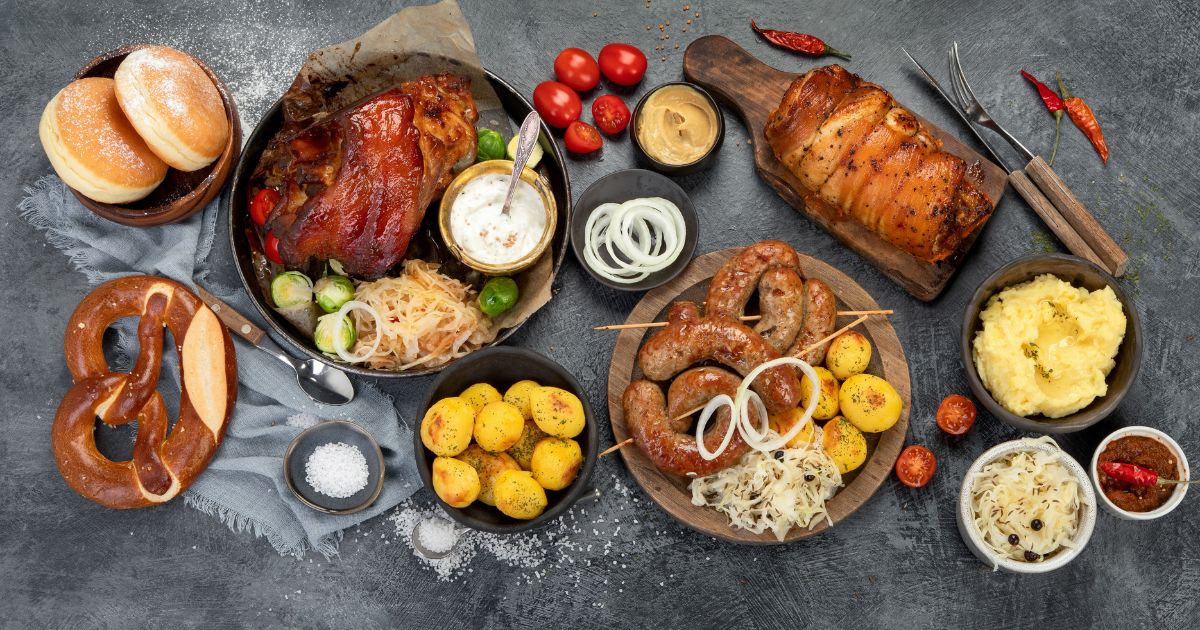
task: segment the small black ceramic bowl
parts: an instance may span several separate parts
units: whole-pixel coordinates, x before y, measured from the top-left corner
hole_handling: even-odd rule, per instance
[[[503,534],[522,532],[539,527],[565,513],[590,486],[589,481],[596,463],[599,441],[595,415],[583,388],[571,374],[552,360],[531,350],[516,347],[492,346],[472,353],[454,362],[441,372],[426,391],[417,416],[423,418],[433,404],[444,398],[457,396],[470,386],[479,383],[489,383],[502,393],[519,380],[533,380],[541,385],[561,388],[577,396],[583,405],[586,421],[585,429],[573,439],[578,442],[584,457],[584,462],[573,484],[559,491],[546,491],[548,505],[541,515],[531,520],[518,520],[503,514],[496,508],[477,501],[465,508],[452,508],[433,492],[431,469],[435,454],[424,447],[419,430],[414,432],[414,449],[418,471],[425,486],[448,515],[462,525],[485,532]]]
[[[285,452],[283,467],[285,481],[296,497],[313,509],[330,514],[351,514],[366,508],[374,502],[382,490],[384,474],[384,464],[382,452],[374,438],[365,430],[356,424],[343,421],[327,421],[313,426],[301,432],[291,443]],[[350,497],[336,498],[315,491],[306,479],[306,463],[316,448],[326,444],[339,442],[357,447],[366,460],[368,468],[368,478],[366,486]]]
[[[640,162],[654,170],[672,176],[681,176],[690,174],[708,166],[715,158],[723,143],[725,132],[725,123],[720,107],[714,98],[699,86],[686,82],[670,82],[658,86],[647,92],[639,101],[633,111],[629,130],[634,152]],[[715,113],[717,124],[717,133],[712,147],[699,159],[691,163],[680,165],[664,163],[650,156],[643,147],[637,132],[640,117],[645,103],[653,94],[666,87],[675,85],[687,86],[699,92],[706,100]]]
[[[642,169],[628,169],[609,174],[594,182],[577,201],[571,217],[570,234],[571,247],[578,261],[591,276],[606,286],[625,291],[642,291],[663,285],[676,277],[689,263],[695,251],[698,234],[698,222],[695,208],[687,194],[672,180],[662,175]],[[684,245],[679,257],[668,267],[652,273],[638,282],[626,284],[615,282],[596,273],[588,264],[583,252],[587,222],[597,207],[606,203],[623,203],[630,200],[645,197],[662,197],[674,203],[679,209],[685,223]],[[600,252],[601,259],[610,266],[616,265],[605,247]]]
[[[1038,433],[1067,433],[1079,431],[1095,424],[1110,414],[1119,404],[1136,380],[1141,365],[1142,333],[1139,316],[1132,302],[1113,277],[1100,267],[1082,258],[1055,253],[1032,255],[1016,259],[997,270],[978,287],[969,301],[963,317],[960,342],[961,359],[973,393],[989,412],[1015,428]],[[1052,419],[1039,415],[1022,417],[1009,412],[994,400],[979,378],[973,359],[972,345],[977,333],[983,328],[980,313],[993,295],[1008,287],[1028,281],[1047,273],[1052,274],[1073,286],[1095,291],[1109,285],[1122,305],[1127,321],[1125,336],[1115,358],[1116,365],[1106,378],[1108,389],[1106,396],[1098,397],[1082,410],[1062,418]]]

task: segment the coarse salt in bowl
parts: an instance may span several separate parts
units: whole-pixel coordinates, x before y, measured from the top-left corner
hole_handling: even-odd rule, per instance
[[[1018,573],[1043,573],[1052,571],[1065,565],[1075,558],[1086,547],[1095,526],[1097,500],[1087,473],[1075,459],[1052,443],[1023,439],[1001,443],[983,453],[968,470],[962,483],[956,517],[959,531],[966,545],[981,561],[995,569]],[[1074,537],[1075,548],[1063,547],[1047,555],[1052,557],[1040,562],[1026,562],[1000,556],[989,548],[974,521],[972,478],[986,466],[1011,454],[1022,451],[1040,451],[1058,455],[1058,464],[1065,467],[1078,484],[1081,500],[1079,515],[1080,523]]]
[[[1186,480],[1190,478],[1190,470],[1186,457],[1178,443],[1165,433],[1149,427],[1133,426],[1120,429],[1107,436],[1099,445],[1094,453],[1089,470],[1091,480],[1099,497],[1099,505],[1107,512],[1121,519],[1142,521],[1155,519],[1164,516],[1172,511],[1179,505],[1190,486],[1186,484],[1179,484],[1168,500],[1156,509],[1146,512],[1129,512],[1117,507],[1104,494],[1099,481],[1097,470],[1099,456],[1113,440],[1130,436],[1149,437],[1163,443],[1175,455],[1178,462],[1177,466],[1181,479]]]

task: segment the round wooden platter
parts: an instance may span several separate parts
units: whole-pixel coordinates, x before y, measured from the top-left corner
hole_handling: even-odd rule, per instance
[[[902,398],[903,408],[899,421],[887,431],[875,434],[867,433],[868,456],[864,466],[843,476],[844,486],[826,505],[834,525],[844,520],[867,501],[889,475],[903,447],[911,410],[911,391],[907,362],[894,328],[884,316],[873,316],[855,328],[871,341],[873,352],[867,372],[882,377],[892,385]],[[756,534],[730,526],[726,515],[711,508],[692,504],[688,478],[661,471],[651,463],[635,444],[620,449],[625,461],[638,484],[666,512],[685,525],[707,535],[741,544],[781,544],[771,531]],[[741,248],[729,248],[698,257],[677,277],[669,283],[647,293],[627,318],[626,323],[665,321],[667,308],[678,299],[702,304],[713,274]],[[617,444],[631,437],[625,422],[622,400],[624,391],[631,382],[643,376],[636,360],[640,347],[658,328],[621,330],[611,358],[608,385],[610,421]],[[815,258],[799,254],[805,277],[820,279],[830,286],[836,296],[838,310],[879,310],[879,306],[866,291],[845,274]],[[792,527],[783,543],[818,534],[830,526],[824,518],[812,529]],[[853,316],[839,316],[838,329],[854,321]]]

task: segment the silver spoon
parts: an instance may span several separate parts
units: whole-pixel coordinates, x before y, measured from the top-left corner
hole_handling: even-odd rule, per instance
[[[436,560],[446,557],[454,551],[464,538],[463,534],[469,532],[469,528],[463,527],[451,521],[453,532],[458,536],[449,549],[442,551],[434,551],[425,547],[418,532],[422,526],[435,520],[448,521],[440,516],[432,516],[417,523],[410,536],[413,549],[422,556],[431,560]],[[597,487],[577,499],[576,504],[593,501],[599,498],[603,494]]]
[[[298,385],[310,398],[319,403],[333,406],[346,404],[354,398],[355,392],[352,384],[344,372],[312,359],[301,361],[292,358],[269,338],[262,329],[255,326],[233,309],[205,290],[197,285],[197,292],[201,298],[228,328],[254,345],[288,365],[296,371]]]
[[[510,207],[516,188],[517,183],[531,154],[538,141],[540,130],[540,118],[536,111],[531,111],[524,120],[520,129],[516,151],[514,157],[514,165],[505,201],[502,208],[502,214],[509,215]]]

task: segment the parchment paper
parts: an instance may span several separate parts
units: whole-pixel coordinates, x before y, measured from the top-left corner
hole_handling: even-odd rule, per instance
[[[283,99],[284,126],[260,159],[259,172],[276,159],[280,142],[288,139],[298,131],[329,116],[369,95],[424,74],[450,72],[471,77],[471,90],[479,115],[477,126],[497,130],[508,142],[516,129],[486,77],[469,28],[455,0],[444,0],[438,4],[405,8],[358,38],[319,50],[309,56]],[[553,251],[551,246],[533,267],[514,276],[519,292],[519,300],[514,307],[494,319],[484,343],[490,343],[504,329],[517,325],[550,300],[553,275]],[[426,212],[437,213],[437,201]]]

